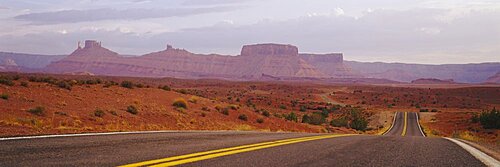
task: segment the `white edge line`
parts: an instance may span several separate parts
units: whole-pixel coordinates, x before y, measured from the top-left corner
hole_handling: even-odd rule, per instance
[[[420,131],[423,137],[427,137],[426,136],[422,130],[421,126],[419,122],[419,113],[415,113],[417,118],[417,123]]]
[[[490,156],[471,146],[455,139],[454,139],[446,137],[444,138],[458,145],[468,152],[487,166],[492,167],[500,167],[500,162]]]
[[[27,136],[13,137],[0,138],[0,141],[14,140],[31,139],[53,138],[60,137],[69,137],[88,136],[94,136],[111,135],[130,134],[141,134],[160,133],[165,133],[182,132],[210,132],[209,131],[205,131],[186,131],[168,130],[165,130],[161,131],[140,131],[120,132],[110,132],[94,133],[90,133],[70,134],[50,135],[31,136]],[[215,132],[227,132],[226,130],[218,130],[220,131],[215,131]],[[214,131],[210,131],[211,133],[212,132],[214,132]]]
[[[383,135],[385,135],[392,130],[393,127],[396,120],[396,117],[398,112],[395,112],[393,119],[393,123],[392,121],[391,126],[387,131],[382,134]]]

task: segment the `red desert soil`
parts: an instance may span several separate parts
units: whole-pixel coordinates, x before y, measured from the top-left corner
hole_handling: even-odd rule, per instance
[[[393,112],[400,111],[418,112],[422,109],[428,109],[429,113],[423,113],[421,122],[427,132],[442,136],[450,136],[454,133],[469,133],[476,138],[489,142],[498,141],[498,130],[485,130],[479,124],[470,122],[470,117],[483,111],[500,107],[500,85],[471,85],[463,84],[416,85],[412,84],[380,85],[344,85],[314,82],[241,82],[218,80],[202,80],[114,77],[31,74],[17,74],[22,77],[14,82],[15,86],[0,85],[0,92],[10,96],[7,100],[0,99],[0,136],[66,133],[143,130],[251,130],[309,132],[364,133],[349,128],[329,126],[329,121],[334,118],[339,118],[355,107],[362,110],[362,114],[369,122],[366,133],[373,134],[388,128],[392,120]],[[50,76],[62,80],[72,81],[100,79],[104,83],[98,84],[74,84],[69,91],[52,84],[37,82],[28,82],[28,87],[20,86],[21,82],[26,82],[29,76],[44,77]],[[301,123],[302,116],[320,112],[328,110],[326,121],[320,125]],[[188,109],[184,110],[173,107],[172,102],[177,98],[188,100],[193,96],[197,98],[196,103],[188,102]],[[106,88],[106,83],[113,81],[120,84],[124,79],[145,87],[130,89],[115,85]],[[42,117],[26,112],[38,106],[45,107],[45,113]],[[137,115],[131,114],[126,111],[129,105],[136,106],[139,111]],[[297,122],[284,119],[291,113],[297,114]],[[165,85],[171,87],[173,91],[165,91],[156,87]],[[104,117],[96,116],[96,110],[104,110]],[[236,109],[229,109],[229,115],[224,115],[222,109],[231,107]],[[247,122],[238,118],[242,113],[248,117]],[[256,119],[262,119],[263,123],[258,123]],[[269,113],[269,117],[264,116],[265,111]],[[16,74],[2,74],[11,76]]]

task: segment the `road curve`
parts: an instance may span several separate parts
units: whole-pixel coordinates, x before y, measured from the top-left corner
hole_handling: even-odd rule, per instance
[[[240,132],[170,132],[168,133],[132,134],[67,137],[32,139],[12,140],[0,141],[0,166],[113,166],[124,165],[182,155],[263,142],[302,137],[309,137],[308,141],[295,141],[295,143],[260,149],[201,160],[183,164],[185,166],[485,166],[459,146],[443,138],[427,138],[416,136],[403,137],[399,136],[374,136],[366,135],[344,136],[336,136],[320,139],[312,139],[326,134],[288,133]]]

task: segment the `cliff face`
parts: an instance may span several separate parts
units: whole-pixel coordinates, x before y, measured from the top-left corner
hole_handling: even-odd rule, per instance
[[[490,77],[488,77],[488,79],[484,82],[487,83],[495,83],[499,84],[500,82],[500,72],[497,72],[496,74]]]
[[[298,52],[298,48],[291,45],[265,44],[251,45],[244,46],[240,56],[205,55],[195,54],[182,49],[176,49],[170,46],[165,50],[135,57],[124,57],[101,46],[100,43],[85,41],[85,47],[76,49],[71,55],[59,61],[50,64],[45,70],[46,72],[59,73],[71,73],[86,72],[98,75],[134,76],[153,77],[205,78],[251,79],[259,79],[263,76],[294,78],[306,77],[311,78],[322,78],[329,77],[316,69],[316,68],[300,58]]]
[[[298,48],[294,46],[290,45],[268,44],[259,44],[255,45],[245,45],[242,50],[240,58],[240,62],[237,70],[239,75],[250,78],[259,77],[265,75],[277,77],[300,77],[323,78],[327,76],[320,72],[314,67],[310,65],[299,57]]]
[[[341,53],[332,53],[330,54],[300,54],[300,58],[304,60],[308,63],[315,67],[321,72],[329,76],[336,78],[353,78],[362,77],[358,74],[354,73],[350,67],[343,62],[343,54]]]

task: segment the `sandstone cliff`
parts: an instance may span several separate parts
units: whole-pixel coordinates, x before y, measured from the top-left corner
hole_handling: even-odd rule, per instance
[[[488,78],[485,82],[486,83],[498,83],[496,84],[500,83],[500,72],[497,72],[496,74]]]
[[[350,67],[343,62],[343,55],[342,53],[320,54],[307,54],[303,53],[305,54],[300,54],[300,58],[304,60],[308,63],[315,67],[321,72],[331,77],[338,78],[352,78],[361,77],[361,75],[354,73]]]
[[[142,56],[126,57],[122,56],[103,47],[98,43],[94,41],[86,41],[83,48],[79,47],[69,56],[59,61],[50,64],[45,70],[46,72],[59,73],[72,73],[87,72],[98,75],[134,76],[151,77],[205,78],[244,79],[258,79],[265,75],[276,77],[298,78],[302,77],[317,78],[323,78],[328,76],[320,72],[313,66],[302,60],[299,56],[297,47],[289,45],[268,44],[250,45],[244,46],[240,56],[207,55],[195,54],[182,49],[176,49],[169,45],[166,50],[147,54]]]

